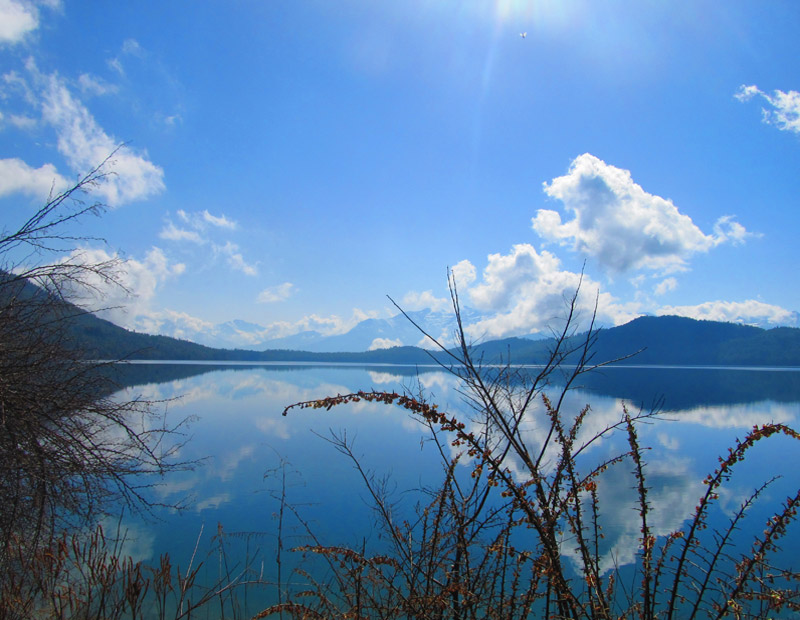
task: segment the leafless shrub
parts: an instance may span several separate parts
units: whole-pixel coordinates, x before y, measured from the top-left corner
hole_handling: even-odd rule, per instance
[[[75,251],[85,239],[68,231],[82,217],[102,212],[101,204],[86,204],[79,199],[106,175],[101,166],[52,199],[17,229],[0,233],[0,583],[27,574],[40,547],[48,548],[62,533],[84,528],[113,503],[139,510],[152,505],[145,489],[168,471],[189,466],[174,459],[175,450],[181,441],[180,423],[168,427],[164,414],[166,404],[135,399],[126,401],[110,397],[115,390],[107,362],[91,361],[70,336],[69,324],[87,311],[69,302],[66,293],[94,283],[119,283],[119,260],[89,263]]]
[[[355,548],[313,543],[295,548],[297,553],[326,560],[299,572],[306,585],[287,592],[280,603],[264,610],[258,618],[281,614],[297,618],[418,618],[423,619],[512,618],[624,618],[765,617],[771,613],[800,610],[796,573],[773,566],[769,561],[797,511],[800,493],[785,500],[743,557],[736,557],[731,538],[770,480],[747,499],[722,531],[709,528],[709,511],[734,468],[759,441],[777,434],[800,440],[798,433],[780,423],[756,426],[721,459],[718,469],[706,479],[707,490],[682,528],[658,537],[651,526],[646,450],[639,442],[637,426],[657,413],[621,411],[618,420],[599,430],[581,433],[592,409],[565,411],[565,395],[583,374],[605,364],[593,362],[592,346],[598,336],[592,321],[586,334],[575,337],[578,291],[567,304],[567,317],[546,364],[532,372],[509,363],[485,367],[473,354],[463,328],[455,282],[451,279],[451,294],[458,327],[455,352],[436,342],[447,361],[442,366],[458,378],[472,415],[442,411],[422,394],[363,391],[292,404],[284,412],[297,408],[326,409],[360,401],[399,407],[417,417],[431,431],[443,462],[442,483],[428,492],[411,519],[396,511],[380,482],[363,470],[345,435],[331,435],[330,442],[357,466],[389,548],[370,554],[365,545]],[[597,486],[609,469],[632,464],[640,528],[636,565],[626,573],[618,565],[607,571],[601,559],[603,497]],[[616,433],[624,437],[627,450],[598,464],[585,457],[589,447]],[[527,432],[533,417],[546,428],[543,437]],[[551,383],[557,372],[563,375],[560,388],[553,390]],[[470,465],[470,477],[458,472],[460,461]]]

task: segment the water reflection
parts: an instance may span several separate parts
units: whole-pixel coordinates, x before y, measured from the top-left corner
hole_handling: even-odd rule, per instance
[[[291,463],[292,483],[286,490],[287,500],[298,506],[321,537],[329,543],[357,544],[372,535],[372,519],[357,472],[325,439],[331,432],[346,433],[365,468],[390,476],[398,491],[398,499],[413,503],[413,494],[402,493],[437,481],[441,471],[439,454],[428,445],[426,429],[399,409],[362,402],[328,411],[304,410],[282,418],[281,411],[290,403],[374,387],[379,390],[426,389],[435,401],[451,408],[463,407],[455,378],[439,370],[408,367],[258,366],[138,366],[120,370],[121,381],[128,384],[126,399],[138,393],[149,399],[170,399],[169,415],[179,419],[192,415],[191,440],[182,448],[181,460],[205,459],[193,472],[179,472],[152,490],[157,500],[167,504],[188,503],[187,511],[161,510],[158,522],[138,527],[130,539],[155,555],[167,550],[177,564],[188,562],[200,531],[215,531],[218,522],[229,532],[275,532],[275,479],[265,475],[283,463]],[[640,443],[649,447],[646,458],[652,508],[649,518],[654,533],[662,535],[677,529],[692,512],[704,488],[700,482],[717,464],[717,458],[755,423],[778,422],[800,427],[800,371],[783,371],[613,368],[588,378],[568,396],[564,411],[578,412],[587,402],[592,407],[579,440],[586,440],[619,419],[624,406],[636,408],[663,399],[662,418],[641,426]],[[640,534],[629,462],[611,468],[600,481],[601,510],[606,537],[602,551],[604,568],[623,565],[634,560]],[[723,492],[712,524],[722,524],[759,482],[779,471],[792,473],[800,462],[797,449],[779,439],[757,449]],[[585,463],[602,461],[627,450],[623,437],[609,437],[590,446]],[[549,427],[546,420],[532,416],[525,421],[525,434],[531,445],[540,445]],[[796,490],[796,480],[783,479],[770,490],[768,500],[777,501]],[[751,523],[759,532],[768,513],[755,510]],[[574,553],[565,540],[565,555]],[[273,545],[274,539],[264,539],[260,544]]]

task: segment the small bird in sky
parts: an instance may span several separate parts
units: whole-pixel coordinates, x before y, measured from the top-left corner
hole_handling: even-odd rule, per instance
[[[526,39],[527,33],[527,32],[521,32],[519,36],[524,39],[525,37]]]

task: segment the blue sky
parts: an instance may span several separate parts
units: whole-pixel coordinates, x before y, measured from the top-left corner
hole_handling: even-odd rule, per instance
[[[0,0],[0,206],[7,231],[22,222],[49,194],[98,164],[123,142],[108,165],[114,173],[93,195],[109,206],[103,217],[86,219],[74,232],[107,241],[85,241],[80,248],[85,261],[118,255],[127,259],[120,277],[134,296],[110,288],[98,305],[114,307],[103,314],[128,328],[186,336],[236,318],[260,324],[273,337],[308,329],[337,334],[365,317],[394,314],[386,294],[408,309],[445,307],[447,267],[456,275],[462,300],[485,316],[471,331],[476,338],[540,332],[563,312],[563,298],[575,288],[583,264],[585,304],[599,292],[599,319],[615,325],[647,312],[770,324],[792,323],[800,306],[797,274],[800,179],[800,7],[794,2],[572,2],[507,0],[378,2],[374,0],[115,3]]]

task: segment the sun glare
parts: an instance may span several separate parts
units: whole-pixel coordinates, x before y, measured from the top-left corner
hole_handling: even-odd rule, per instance
[[[576,8],[578,3],[566,2],[561,2],[554,0],[493,0],[492,4],[495,19],[500,22],[511,24],[518,23],[525,28],[536,26],[559,26],[568,23]]]

